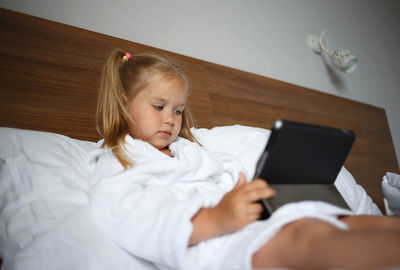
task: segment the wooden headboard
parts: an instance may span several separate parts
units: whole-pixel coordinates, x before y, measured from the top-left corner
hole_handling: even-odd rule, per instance
[[[189,101],[199,127],[210,128],[216,126],[238,124],[270,128],[275,119],[282,118],[354,130],[357,139],[345,165],[381,209],[383,209],[382,193],[380,184],[383,176],[387,171],[399,172],[398,165],[384,109],[353,101],[283,82],[161,50],[136,43],[11,11],[0,8],[0,126],[55,132],[83,140],[96,141],[100,138],[95,129],[95,116],[97,88],[101,70],[106,58],[113,48],[122,48],[132,53],[151,51],[167,55],[181,65],[191,79],[192,93]]]

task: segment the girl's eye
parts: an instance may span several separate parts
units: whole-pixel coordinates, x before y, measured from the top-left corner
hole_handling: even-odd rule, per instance
[[[164,107],[161,105],[153,105],[153,107],[157,110],[162,110]]]
[[[181,115],[183,112],[183,110],[174,110],[174,114],[179,115]]]

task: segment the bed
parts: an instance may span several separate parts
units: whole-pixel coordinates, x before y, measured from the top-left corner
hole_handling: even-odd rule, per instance
[[[66,141],[70,151],[81,151],[100,139],[95,127],[96,98],[98,82],[103,64],[107,56],[113,48],[122,48],[130,52],[154,52],[169,56],[184,69],[191,80],[191,94],[189,102],[197,122],[198,133],[216,127],[230,127],[237,125],[247,132],[254,131],[251,127],[260,128],[264,131],[270,129],[274,121],[279,118],[349,129],[356,133],[357,139],[345,163],[346,168],[372,199],[382,212],[384,212],[383,196],[381,186],[382,178],[386,172],[400,172],[384,109],[268,78],[132,42],[0,8],[0,127],[14,128],[10,132],[17,132],[20,138],[24,139],[25,134],[29,133],[30,138],[40,138],[40,146],[47,149],[56,140]],[[33,133],[29,131],[39,131],[48,133]],[[40,147],[36,143],[31,147]],[[7,242],[2,238],[2,244]]]

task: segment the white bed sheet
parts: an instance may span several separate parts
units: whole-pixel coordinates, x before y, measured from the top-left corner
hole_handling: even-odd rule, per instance
[[[88,177],[89,171],[87,164],[88,153],[95,148],[95,143],[78,140],[52,133],[6,128],[0,128],[0,255],[3,260],[3,269],[131,269],[152,268],[145,262],[136,260],[117,246],[95,226],[89,208],[89,197],[90,185]],[[269,131],[264,129],[237,125],[207,129],[191,129],[203,146],[214,152],[227,152],[239,158],[251,176],[254,171],[255,164],[269,136]],[[336,185],[355,214],[382,214],[361,186],[357,185],[351,174],[344,167],[337,178]]]

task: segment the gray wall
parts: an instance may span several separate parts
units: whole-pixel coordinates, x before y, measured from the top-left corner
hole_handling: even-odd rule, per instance
[[[399,50],[400,46],[400,1],[394,0],[332,0],[328,1],[314,0],[205,0],[201,1],[169,0],[124,0],[118,1],[96,0],[0,0],[0,6],[6,8],[118,37],[254,73],[385,108],[394,142],[398,160],[400,160],[400,76],[398,66],[400,62]],[[359,58],[359,65],[353,74],[345,74],[327,68],[321,58],[313,53],[307,46],[306,37],[309,33],[320,34],[324,28],[328,30],[329,44],[332,49],[346,48],[354,52]]]

